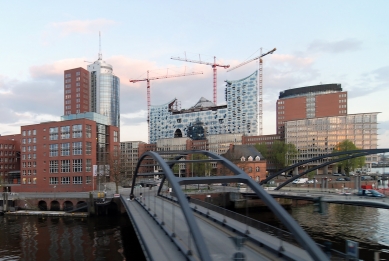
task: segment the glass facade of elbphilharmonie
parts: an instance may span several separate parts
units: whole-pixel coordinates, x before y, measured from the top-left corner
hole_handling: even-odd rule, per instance
[[[150,143],[156,143],[158,139],[180,137],[188,137],[194,139],[205,139],[208,135],[223,134],[244,134],[247,136],[257,135],[258,125],[258,98],[257,83],[258,71],[242,79],[233,81],[226,81],[225,94],[226,105],[217,106],[207,99],[202,98],[191,108],[185,110],[174,109],[175,99],[163,105],[155,106],[150,106],[149,131]]]

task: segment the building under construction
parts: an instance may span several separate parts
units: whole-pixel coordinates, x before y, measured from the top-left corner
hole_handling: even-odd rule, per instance
[[[174,99],[166,104],[151,106],[149,118],[149,135],[150,143],[156,143],[158,139],[180,137],[188,137],[194,140],[206,139],[206,135],[225,134],[243,134],[247,136],[257,135],[258,127],[258,85],[258,70],[243,79],[232,81],[226,81],[225,94],[226,105],[217,106],[212,102],[202,97],[194,106],[188,109],[178,109],[175,105],[178,99]]]

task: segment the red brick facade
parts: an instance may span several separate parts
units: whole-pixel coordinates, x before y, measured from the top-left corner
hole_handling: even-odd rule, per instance
[[[70,69],[64,71],[64,115],[75,114],[82,113],[90,111],[90,95],[89,72],[83,68],[78,68]]]
[[[18,192],[79,192],[90,191],[96,187],[96,179],[93,175],[93,165],[97,165],[97,141],[102,138],[97,136],[97,122],[86,119],[77,119],[73,120],[54,122],[49,122],[21,127],[20,149],[21,153],[21,185],[13,187],[13,191]],[[105,141],[106,153],[112,152],[114,148],[119,148],[119,131],[117,127],[103,125],[106,129]]]
[[[10,171],[20,171],[20,135],[7,135],[5,136],[0,136],[0,184],[9,183],[17,183],[17,180],[14,181],[12,177],[9,174]],[[0,192],[3,191],[3,187],[1,187]]]

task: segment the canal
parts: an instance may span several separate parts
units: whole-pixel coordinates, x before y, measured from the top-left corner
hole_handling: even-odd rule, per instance
[[[389,260],[389,210],[383,209],[365,207],[351,206],[339,204],[328,204],[326,214],[320,214],[314,211],[314,206],[311,204],[308,205],[298,206],[293,207],[288,211],[291,215],[314,240],[319,243],[332,242],[332,248],[345,253],[345,239],[359,242],[359,258],[366,261],[374,260],[374,252],[380,252],[380,256],[381,260]],[[250,217],[279,228],[285,229],[271,211],[252,209],[247,212]]]
[[[121,260],[145,260],[136,236],[131,224],[127,216],[105,216],[82,218],[48,217],[26,216],[0,216],[0,260],[82,260],[108,260],[112,261]]]

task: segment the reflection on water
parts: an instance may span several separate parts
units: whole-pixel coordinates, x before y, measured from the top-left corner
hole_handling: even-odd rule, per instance
[[[380,257],[383,260],[389,260],[389,211],[385,209],[352,206],[337,204],[328,204],[328,213],[324,215],[316,213],[312,204],[297,207],[293,207],[290,213],[295,219],[314,240],[319,243],[323,243],[328,241],[332,242],[332,247],[337,250],[343,252],[345,251],[345,239],[359,242],[359,248],[360,258],[364,260],[374,260],[374,252],[381,252]],[[282,227],[274,215],[268,211],[254,211],[248,212],[248,216],[277,227]]]
[[[33,216],[2,216],[0,219],[0,260],[107,260],[144,260],[143,254],[140,249],[139,244],[127,217],[103,217],[76,219],[57,217],[46,218]]]

